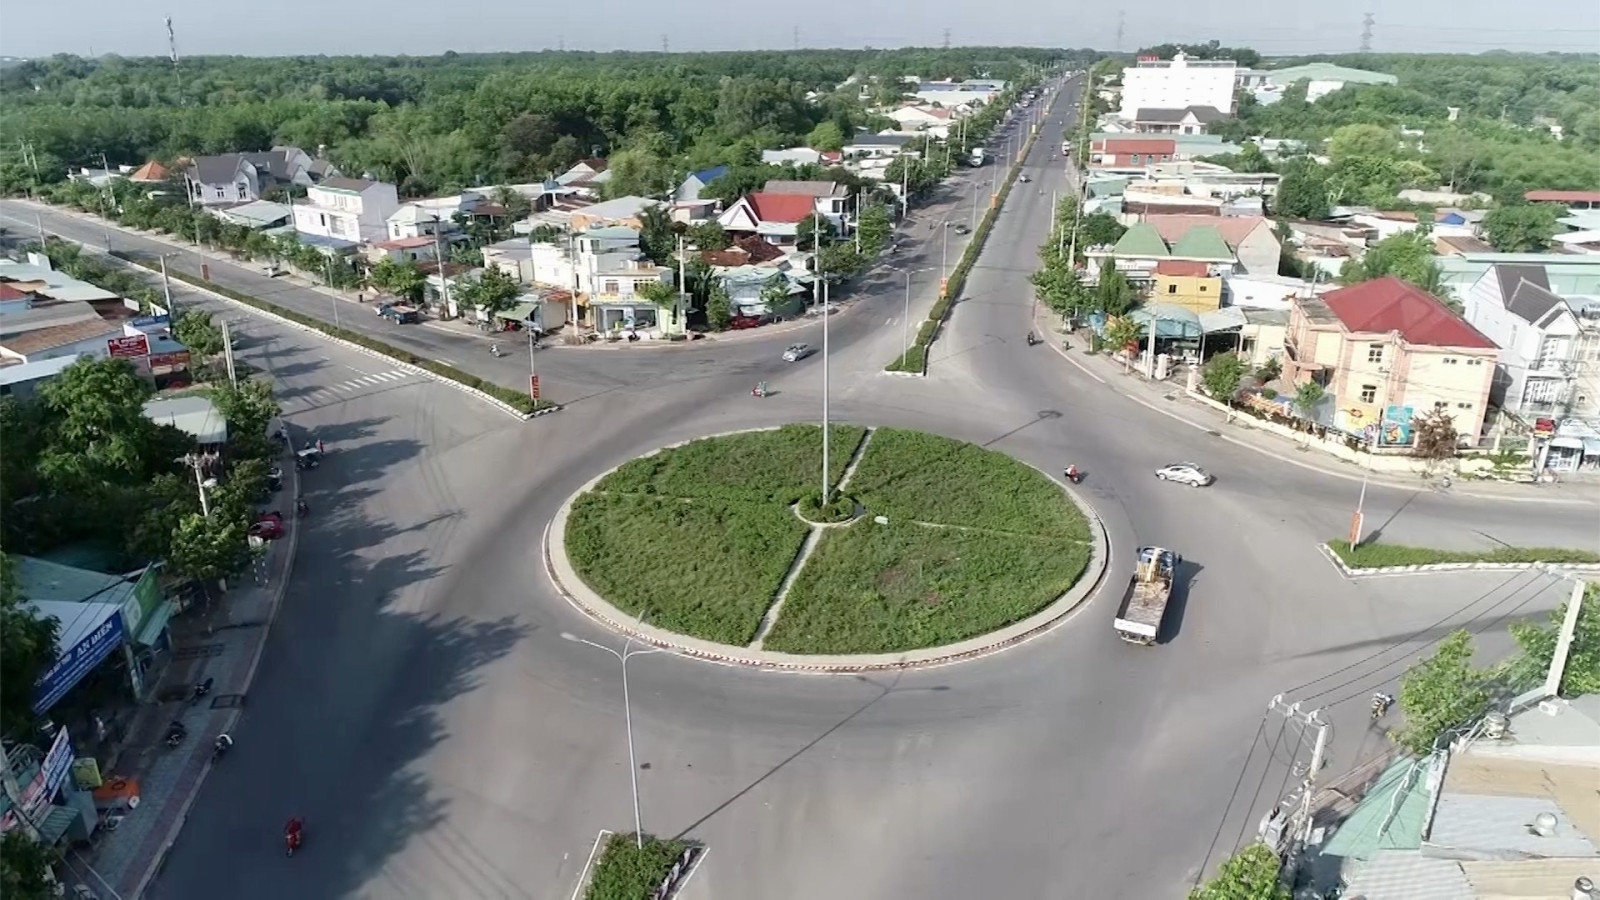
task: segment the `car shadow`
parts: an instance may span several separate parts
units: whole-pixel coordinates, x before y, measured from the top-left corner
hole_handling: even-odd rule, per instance
[[[1157,635],[1157,645],[1163,645],[1176,640],[1182,630],[1191,586],[1205,567],[1185,558],[1176,568],[1172,590],[1166,614]]]

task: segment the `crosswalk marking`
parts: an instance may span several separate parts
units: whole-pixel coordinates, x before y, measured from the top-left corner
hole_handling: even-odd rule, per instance
[[[311,388],[282,402],[286,411],[298,407],[309,407],[343,401],[365,392],[406,383],[420,383],[423,379],[410,372],[399,370],[391,370],[377,373],[367,373],[335,385],[323,385]]]

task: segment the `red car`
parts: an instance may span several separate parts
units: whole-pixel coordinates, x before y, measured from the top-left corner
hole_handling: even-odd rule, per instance
[[[735,316],[730,320],[729,325],[730,329],[739,330],[755,328],[760,326],[766,324],[766,317],[758,316]]]
[[[248,529],[249,536],[256,537],[266,540],[275,540],[281,538],[284,533],[283,519],[280,513],[275,511],[263,514]]]

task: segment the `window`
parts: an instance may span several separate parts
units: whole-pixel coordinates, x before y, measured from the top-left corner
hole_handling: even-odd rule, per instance
[[[1367,356],[1368,363],[1382,363],[1384,356],[1384,344],[1369,344]]]
[[[1178,290],[1178,286],[1174,283],[1167,286],[1167,294],[1176,294]]]
[[[1443,411],[1447,409],[1449,405],[1448,402],[1442,401],[1437,401],[1432,405],[1436,411]]]
[[[1198,286],[1198,291],[1201,293],[1205,293],[1207,290],[1207,285],[1202,284]]]
[[[1362,403],[1371,404],[1375,402],[1377,389],[1376,385],[1363,385],[1360,390],[1360,399]]]
[[[1467,365],[1472,366],[1482,366],[1484,361],[1482,358],[1469,358],[1467,361]]]
[[[1141,164],[1141,160],[1142,158],[1141,154],[1132,154],[1130,160],[1131,164],[1137,165]]]
[[[1443,363],[1447,365],[1454,364],[1458,364],[1459,360],[1454,357],[1444,357],[1442,360]]]
[[[1459,410],[1470,410],[1473,408],[1473,404],[1466,402],[1458,402],[1455,407]]]
[[[224,199],[226,195],[225,189],[221,187],[217,187],[214,192],[217,199]]]
[[[603,288],[602,293],[615,295],[620,293],[619,286],[619,282],[615,280],[608,280],[603,283]]]

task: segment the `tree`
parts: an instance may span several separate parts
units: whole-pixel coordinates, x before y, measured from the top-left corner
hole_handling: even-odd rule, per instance
[[[271,384],[267,381],[246,378],[234,383],[219,383],[210,389],[209,396],[229,426],[232,437],[251,434],[264,437],[272,420],[280,415],[281,407],[274,396]]]
[[[708,221],[690,227],[686,233],[685,238],[687,245],[691,246],[700,251],[716,251],[725,249],[732,245],[732,239],[717,221]]]
[[[1357,157],[1376,157],[1381,158],[1394,156],[1398,147],[1397,137],[1390,129],[1370,124],[1351,124],[1335,129],[1328,139],[1328,155],[1335,163]]]
[[[863,251],[869,255],[875,256],[887,246],[893,231],[893,222],[887,207],[883,204],[874,202],[861,207],[855,226]]]
[[[866,260],[861,254],[856,253],[851,243],[842,243],[823,246],[818,252],[816,259],[817,269],[828,281],[837,281],[847,279],[860,273],[865,268]]]
[[[721,331],[727,328],[732,318],[732,308],[731,299],[725,286],[721,279],[713,279],[709,285],[705,309],[708,325],[715,331]]]
[[[185,517],[174,531],[168,564],[174,574],[204,583],[216,582],[243,571],[250,561],[250,552],[246,539],[246,522],[214,511],[211,517],[195,514]]]
[[[679,292],[672,283],[657,281],[643,284],[638,290],[638,296],[653,304],[659,309],[674,314],[674,321],[680,297]]]
[[[1092,307],[1092,295],[1075,269],[1059,261],[1048,265],[1035,272],[1030,278],[1036,289],[1036,296],[1053,311],[1062,316],[1074,315]]]
[[[39,468],[48,480],[59,485],[81,485],[91,482],[117,482],[143,479],[147,465],[147,452],[153,442],[154,423],[144,415],[143,405],[153,392],[152,386],[138,375],[127,360],[108,358],[75,362],[42,386],[40,393],[49,412],[48,441],[39,459]]]
[[[1099,309],[1109,316],[1120,317],[1132,309],[1135,299],[1135,291],[1109,257],[1102,261],[1095,292],[1095,299]]]
[[[1217,355],[1207,362],[1202,372],[1202,382],[1207,392],[1214,400],[1230,405],[1238,391],[1244,375],[1248,369],[1246,362],[1236,353],[1228,352]]]
[[[176,338],[198,357],[205,358],[213,356],[223,351],[223,339],[221,331],[214,323],[211,314],[198,310],[189,310],[182,314],[173,325],[173,331]]]
[[[1297,386],[1293,399],[1293,406],[1305,418],[1309,420],[1313,418],[1317,407],[1323,400],[1326,393],[1324,388],[1315,381],[1307,381]]]
[[[810,215],[803,219],[797,224],[795,249],[805,252],[813,251],[819,241],[825,246],[834,238],[836,233],[832,221],[820,215]]]
[[[763,285],[760,294],[762,301],[768,305],[769,309],[778,309],[787,303],[791,292],[791,284],[787,276],[781,272],[775,272]]]
[[[1299,219],[1318,220],[1325,219],[1330,213],[1329,189],[1326,169],[1311,159],[1302,158],[1291,161],[1285,166],[1272,203],[1275,213],[1280,216]]]
[[[1600,586],[1590,584],[1586,588],[1558,691],[1561,696],[1572,697],[1600,693]],[[1551,614],[1548,624],[1541,625],[1529,622],[1517,622],[1510,625],[1510,632],[1522,652],[1522,658],[1516,666],[1524,676],[1523,683],[1536,683],[1543,680],[1553,659],[1559,634],[1569,606],[1565,603]]]
[[[829,120],[818,124],[809,134],[806,139],[806,145],[813,149],[825,151],[838,151],[844,146],[845,134],[836,122]]]
[[[0,734],[18,734],[30,730],[34,719],[32,708],[35,685],[56,658],[57,620],[38,616],[32,607],[25,605],[18,580],[15,559],[0,553],[0,677]]]
[[[1089,247],[1114,245],[1127,230],[1115,217],[1105,213],[1096,212],[1081,217],[1078,224],[1079,230],[1077,249],[1080,258]]]
[[[1107,318],[1102,338],[1114,353],[1122,353],[1137,352],[1141,330],[1139,325],[1125,316]]]
[[[409,260],[400,264],[387,257],[372,266],[368,274],[368,283],[377,289],[412,303],[417,303],[422,300],[427,286],[427,280],[415,263]]]
[[[0,895],[10,900],[53,900],[56,896],[56,883],[48,876],[57,859],[54,849],[27,836],[21,828],[15,828],[0,837]]]
[[[1275,850],[1265,843],[1255,842],[1222,863],[1216,877],[1190,892],[1187,900],[1290,900],[1292,894],[1289,888],[1280,883],[1281,862]]]
[[[1347,260],[1340,269],[1339,280],[1342,284],[1357,284],[1387,276],[1397,277],[1437,296],[1445,293],[1431,240],[1426,233],[1419,231],[1394,234],[1369,247],[1359,259]]]
[[[1485,674],[1472,666],[1474,648],[1471,633],[1459,629],[1443,640],[1431,657],[1410,669],[1403,678],[1398,701],[1405,718],[1405,727],[1391,734],[1391,739],[1404,750],[1419,756],[1426,756],[1432,752],[1439,737],[1462,725],[1475,721],[1487,710],[1491,698]]]
[[[1497,251],[1510,253],[1543,252],[1550,247],[1554,236],[1560,229],[1561,208],[1551,204],[1519,204],[1499,207],[1486,214],[1482,222],[1482,229],[1489,242]]]
[[[678,235],[675,224],[664,207],[656,205],[645,208],[640,215],[640,249],[649,260],[657,265],[665,266],[674,264],[676,259]]]
[[[1453,423],[1452,417],[1440,409],[1434,409],[1422,416],[1417,417],[1412,423],[1412,434],[1414,442],[1413,455],[1419,458],[1431,460],[1441,460],[1456,457],[1458,450],[1459,435]]]
[[[524,292],[521,284],[497,266],[491,266],[484,269],[477,277],[454,286],[454,297],[461,305],[478,310],[487,315],[510,309]]]

